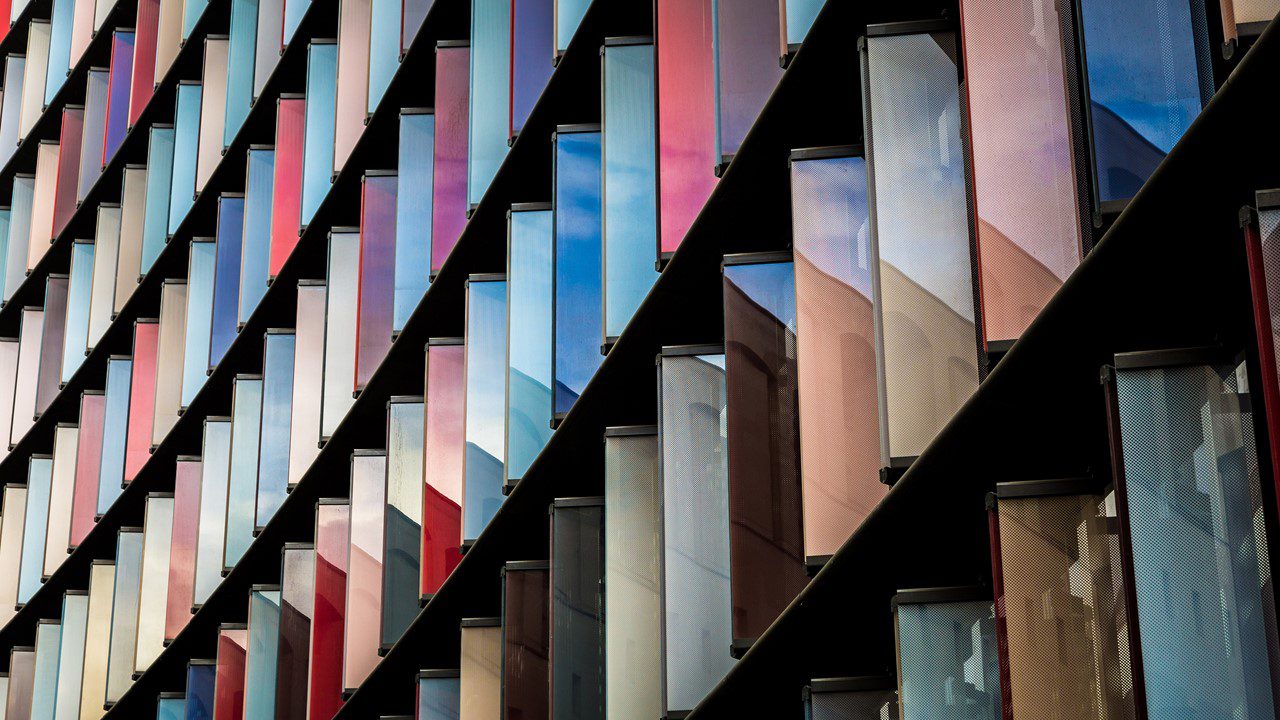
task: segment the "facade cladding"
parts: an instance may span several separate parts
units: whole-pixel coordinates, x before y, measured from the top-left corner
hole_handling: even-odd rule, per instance
[[[788,0],[167,0],[0,1],[0,314],[0,718],[220,720],[415,717],[421,720],[581,720],[715,717],[735,686],[786,684],[788,708],[759,716],[852,719],[1278,720],[1280,640],[1274,567],[1280,434],[1280,191],[1251,187],[1237,295],[1251,299],[1254,334],[1221,333],[1213,349],[1111,354],[1099,393],[1097,445],[1111,465],[1060,458],[1076,475],[951,479],[984,486],[988,504],[949,508],[971,521],[974,575],[935,563],[857,568],[884,591],[862,622],[858,654],[807,672],[759,673],[795,629],[830,609],[806,595],[867,556],[862,534],[895,522],[923,486],[891,488],[950,433],[1063,288],[1121,213],[1143,190],[1233,70],[1251,59],[1280,0],[925,0],[912,6]]]

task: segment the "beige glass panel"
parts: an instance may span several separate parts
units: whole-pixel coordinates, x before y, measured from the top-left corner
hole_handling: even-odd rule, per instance
[[[342,169],[363,131],[367,103],[357,102],[362,98],[367,98],[369,61],[371,40],[370,36],[371,0],[340,0],[338,35],[337,103],[334,122],[335,140],[333,169],[335,173]],[[388,42],[388,38],[381,38],[381,42]]]
[[[121,205],[104,203],[99,205],[96,223],[94,261],[91,284],[87,348],[91,352],[110,324],[113,312],[117,267],[120,247]]]
[[[33,20],[29,24],[23,85],[18,138],[19,144],[23,141],[43,112],[43,98],[46,82],[51,36],[51,25],[47,20]]]
[[[288,483],[292,486],[300,480],[319,452],[319,447],[324,356],[326,286],[322,283],[300,284],[297,290],[297,314],[295,326],[295,359],[292,397]]]
[[[0,460],[7,456],[13,416],[14,399],[17,388],[17,375],[20,344],[18,340],[11,338],[0,339]],[[0,604],[0,617],[4,616],[1,602]],[[7,577],[0,573],[0,578]]]
[[[113,308],[116,313],[120,312],[137,287],[139,281],[145,212],[145,201],[147,181],[147,167],[140,165],[126,166],[123,174],[118,261],[116,270]]]
[[[155,398],[152,433],[152,445],[159,445],[177,420],[181,404],[181,395],[187,286],[185,281],[166,280],[162,285],[158,339],[158,357],[156,371]]]
[[[37,149],[34,193],[28,247],[27,269],[32,270],[47,252],[51,244],[59,151],[59,145],[52,141],[41,141]]]
[[[0,626],[6,624],[16,612],[17,590],[23,533],[24,529],[27,487],[18,485],[5,485],[3,492],[3,516],[0,520],[0,579]]]
[[[55,428],[50,502],[44,558],[43,575],[50,576],[67,559],[70,536],[72,498],[74,494],[75,469],[78,444],[78,426],[60,424]]]
[[[15,445],[24,437],[35,421],[37,385],[39,369],[39,362],[43,333],[43,310],[39,308],[23,308],[21,324],[16,386],[12,416],[12,426],[9,441],[10,445]]]
[[[460,698],[459,720],[501,720],[501,659],[502,653],[501,628],[495,625],[491,627],[462,627],[461,634]]]
[[[79,715],[80,720],[96,720],[103,715],[107,680],[107,668],[110,646],[109,642],[115,574],[114,562],[106,561],[95,561],[90,570],[89,589],[88,624],[91,630],[86,637],[84,662]]]
[[[137,674],[146,671],[163,650],[166,613],[167,592],[174,506],[174,499],[172,495],[153,494],[147,498],[143,538],[143,549],[134,669]]]
[[[157,83],[161,82],[178,54],[182,40],[182,32],[184,5],[183,0],[160,0],[159,14],[157,22],[157,31],[154,78]]]
[[[229,41],[226,36],[210,36],[205,40],[200,119],[195,186],[196,194],[202,191],[222,157],[223,148],[226,98],[228,52]]]

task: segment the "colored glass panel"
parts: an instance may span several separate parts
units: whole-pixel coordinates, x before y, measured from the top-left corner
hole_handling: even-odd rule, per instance
[[[187,298],[187,285],[185,281],[166,280],[162,285],[160,318],[157,336],[157,352],[151,444],[158,447],[176,422],[181,412],[186,302]]]
[[[34,174],[18,174],[14,177],[11,194],[9,222],[7,237],[4,288],[4,302],[9,300],[26,279],[28,246],[24,239],[29,236],[35,184]]]
[[[271,233],[271,243],[269,267],[269,277],[276,277],[298,241],[304,151],[305,99],[297,96],[282,97],[277,102],[274,175],[272,188]]]
[[[127,483],[133,479],[150,457],[155,419],[152,409],[155,403],[159,356],[160,324],[157,320],[138,320],[134,327],[134,344],[130,378],[123,386],[127,398],[125,407],[128,415],[128,435],[122,480]],[[108,393],[110,404],[111,388],[109,384]]]
[[[19,130],[18,137],[20,141],[26,137],[42,113],[44,108],[43,93],[46,83],[51,37],[51,24],[46,21],[33,19],[28,26],[25,73],[23,81]]]
[[[56,670],[57,684],[53,717],[56,720],[78,720],[80,716],[80,706],[85,656],[85,644],[88,628],[88,614],[89,598],[86,590],[67,592],[63,598],[61,621],[60,646]]]
[[[100,718],[103,712],[110,644],[110,632],[115,575],[115,564],[108,560],[95,560],[90,569],[88,596],[87,626],[93,630],[87,634],[84,647],[84,660],[80,696],[74,699],[78,707],[78,717],[84,720]]]
[[[318,454],[322,403],[325,336],[325,307],[327,288],[323,282],[301,281],[297,289],[297,313],[295,325],[295,354],[291,408],[288,485],[296,485]]]
[[[204,425],[199,527],[196,551],[193,605],[202,605],[220,582],[223,563],[226,526],[227,498],[230,467],[232,423],[230,418],[207,418]]]
[[[460,560],[461,516],[465,447],[465,348],[458,339],[450,344],[434,341],[427,347],[425,376],[426,404],[424,426],[424,505],[422,522],[421,595],[425,598],[435,594]]]
[[[184,0],[182,11],[182,31],[181,38],[184,43],[189,39],[198,21],[203,14],[208,5],[208,0]]]
[[[418,615],[424,497],[423,470],[424,417],[425,409],[422,398],[393,398],[388,404],[388,424],[387,429],[385,535],[383,540],[380,636],[380,645],[385,648],[393,645]]]
[[[117,30],[113,32],[110,64],[109,69],[109,83],[106,122],[102,148],[102,165],[105,166],[114,156],[123,141],[129,126],[129,111],[131,76],[136,38],[134,32]]]
[[[28,461],[27,498],[25,509],[24,532],[19,573],[17,577],[18,588],[17,603],[21,605],[29,601],[41,585],[46,545],[48,519],[52,480],[52,457],[48,455],[32,455]]]
[[[209,372],[218,366],[233,342],[237,333],[244,231],[245,199],[242,195],[222,194],[219,199],[216,244],[216,259],[212,303],[211,336],[206,364]]]
[[[116,287],[116,270],[120,256],[121,206],[115,203],[100,203],[98,207],[90,285],[90,293],[86,334],[86,353],[95,348],[112,320],[114,298]]]
[[[5,94],[0,99],[0,163],[6,164],[16,150],[18,145],[20,119],[21,117],[26,58],[22,55],[10,54],[5,58],[4,81]]]
[[[353,227],[333,230],[329,235],[328,278],[325,319],[325,338],[321,438],[331,436],[353,403],[352,392],[357,346],[357,313],[356,308],[359,280],[359,233]]]
[[[138,0],[135,22],[135,38],[134,61],[131,68],[128,120],[130,126],[134,125],[149,102],[153,94],[157,67],[157,49],[161,0]]]
[[[59,423],[54,432],[54,455],[44,553],[43,576],[51,577],[67,558],[68,553],[78,437],[78,426]]]
[[[204,385],[209,373],[212,318],[215,296],[215,269],[217,262],[217,244],[212,238],[197,238],[190,241],[189,262],[185,299],[185,338],[183,342],[183,359],[181,373],[181,408],[187,408]]]
[[[44,326],[42,330],[35,412],[36,417],[42,415],[60,391],[60,372],[65,328],[69,280],[66,274],[52,274],[47,277],[45,295],[43,320]]]
[[[147,164],[145,170],[145,181],[142,185],[145,195],[145,209],[139,270],[138,275],[146,275],[161,252],[168,238],[169,206],[173,188],[176,143],[175,127],[167,125],[152,125],[150,131]],[[180,98],[190,94],[182,89],[189,86],[181,85],[178,92]]]
[[[17,611],[18,583],[11,579],[20,577],[20,570],[26,511],[27,487],[22,485],[6,484],[3,490],[3,506],[5,518],[0,524],[0,577],[5,578],[5,582],[0,583],[0,619],[6,624]]]
[[[72,501],[69,540],[70,547],[77,547],[93,528],[97,509],[98,487],[105,427],[106,395],[101,391],[84,391],[81,396],[79,415],[79,434],[76,451],[74,488]]]
[[[232,407],[230,459],[228,482],[226,493],[224,549],[220,562],[224,572],[235,566],[253,541],[256,499],[263,389],[262,377],[255,375],[238,375],[234,380]]]
[[[11,433],[14,407],[13,401],[17,388],[18,357],[20,349],[18,339],[4,338],[0,340],[0,459],[6,457],[9,451],[9,441]],[[5,604],[0,600],[0,613],[4,612]]]
[[[432,154],[435,132],[435,117],[433,113],[406,109],[401,111],[398,153],[398,184],[395,211],[395,229],[394,307],[391,330],[396,333],[401,331],[425,294],[429,284],[431,262],[434,164]]]
[[[335,175],[342,169],[364,130],[369,96],[371,47],[370,37],[372,0],[339,0],[338,26],[336,108],[330,115],[333,121],[334,142],[331,170]],[[314,172],[320,173],[319,165]]]
[[[303,17],[310,5],[311,0],[283,0],[283,19],[282,36],[283,42],[281,46],[281,51],[292,40],[301,22]]]
[[[468,208],[466,190],[470,97],[469,93],[470,47],[463,44],[438,47],[436,51],[435,102],[436,118],[433,159],[431,255],[430,268],[432,274],[438,272],[460,237],[466,225]]]
[[[825,4],[825,0],[782,0],[783,6],[781,15],[782,23],[781,33],[782,53],[794,52],[804,40],[822,8]]]
[[[277,657],[280,635],[280,603],[281,591],[277,588],[264,586],[252,588],[249,595],[248,630],[244,677],[244,718],[275,718]]]
[[[558,58],[568,47],[592,0],[555,0],[555,51]]]
[[[460,692],[460,718],[488,719],[501,717],[501,665],[503,650],[501,629],[496,619],[480,620],[463,618],[461,631]]]
[[[386,487],[387,457],[383,451],[356,451],[351,460],[350,543],[346,582],[345,630],[342,662],[344,691],[357,689],[379,661],[380,625],[383,579],[383,556],[386,510]]]
[[[167,597],[172,535],[174,516],[174,499],[172,494],[151,493],[147,496],[145,513],[137,630],[134,669],[135,673],[145,672],[164,649]]]
[[[322,502],[316,508],[314,598],[309,651],[310,655],[307,708],[309,720],[321,720],[332,717],[342,706],[342,671],[344,620],[349,544],[350,512],[346,502]]]
[[[105,386],[105,407],[102,452],[97,484],[96,515],[104,515],[120,494],[123,483],[130,415],[130,402],[132,362],[128,357],[115,356],[108,359]],[[147,409],[143,408],[140,413],[150,415]]]
[[[294,332],[273,331],[266,333],[263,364],[261,421],[259,435],[258,466],[255,475],[257,482],[254,527],[264,528],[284,502],[288,485],[288,470],[291,442],[291,424],[296,340]]]
[[[466,545],[476,540],[503,503],[505,434],[506,358],[506,318],[507,284],[505,279],[483,280],[472,278],[467,284],[465,369],[466,391],[464,409],[465,428],[464,484],[462,543]]]
[[[196,169],[193,192],[198,195],[205,187],[214,170],[221,160],[224,147],[228,78],[229,41],[227,36],[209,36],[205,39],[200,103]]]
[[[460,681],[458,671],[425,671],[419,675],[417,701],[417,720],[460,720]]]
[[[58,144],[51,140],[39,141],[36,152],[35,190],[31,206],[31,218],[29,230],[26,269],[29,271],[35,268],[48,251],[52,241],[52,233],[58,162],[60,149]]]
[[[7,717],[16,720],[22,717],[24,712],[28,712],[32,702],[32,695],[34,688],[35,655],[33,647],[13,648],[10,653],[9,682],[6,704]]]
[[[478,205],[508,152],[510,100],[511,16],[510,0],[471,0],[470,104],[469,119],[467,200],[470,206]]]
[[[715,97],[717,149],[722,162],[736,153],[782,76],[783,70],[778,60],[775,47],[760,40],[781,36],[779,4],[774,0],[714,0],[715,20]]]
[[[62,122],[59,140],[60,148],[55,187],[52,237],[56,238],[61,235],[77,206],[77,198],[78,176],[81,163],[81,148],[84,131],[85,111],[83,107],[69,106],[62,110]]]
[[[279,641],[277,655],[275,702],[276,711],[272,717],[276,720],[306,720],[307,716],[310,638],[315,597],[316,555],[313,545],[287,544],[282,551],[281,589],[279,616]]]
[[[552,61],[553,47],[554,0],[511,0],[511,21],[510,79],[511,85],[509,134],[513,138],[518,135],[551,76],[554,66]]]
[[[553,368],[554,410],[557,417],[567,413],[603,361],[599,349],[603,331],[603,284],[601,178],[601,134],[597,132],[558,132],[555,141],[554,249],[555,253],[555,324]]]
[[[245,717],[246,661],[248,638],[248,632],[244,625],[224,625],[219,629],[217,648],[217,657],[213,715],[216,720],[226,719],[237,720]]]
[[[362,182],[359,279],[356,332],[358,336],[354,375],[354,390],[358,392],[365,387],[388,352],[392,341],[394,305],[397,175],[383,173],[375,174],[371,171],[365,175]]]
[[[241,263],[240,270],[237,313],[237,322],[240,327],[247,322],[265,294],[269,275],[271,232],[272,193],[275,159],[275,152],[271,147],[250,147],[247,153],[246,188],[243,202]]]
[[[116,268],[113,311],[119,313],[136,289],[139,282],[145,232],[149,212],[148,179],[149,175],[147,167],[142,165],[126,165],[123,172],[120,209],[120,249]],[[168,192],[166,187],[157,208],[162,233],[163,215]]]
[[[185,720],[214,720],[217,668],[215,660],[192,660],[187,667],[186,689]]]
[[[221,145],[229,148],[249,114],[253,98],[254,60],[258,15],[258,0],[234,0],[231,7],[228,49],[225,108],[225,115]]]
[[[401,31],[403,0],[370,0],[369,38],[379,38],[380,42],[371,42],[368,63],[367,98],[366,113],[371,114],[377,109],[399,66],[401,48],[396,44],[385,42],[386,38],[399,35]]]
[[[89,68],[86,77],[84,128],[81,139],[77,180],[76,201],[81,203],[86,197],[89,190],[100,176],[103,168],[100,161],[106,130],[109,78],[109,70],[98,68]]]
[[[331,187],[335,155],[336,118],[335,114],[338,72],[338,46],[332,41],[322,42],[313,40],[308,47],[305,122],[301,179],[300,221],[302,226],[308,224]],[[282,146],[278,139],[277,148]]]
[[[196,554],[198,540],[202,475],[202,463],[199,457],[179,456],[175,464],[174,512],[172,540],[170,556],[164,638],[171,641],[185,628],[192,615]]]
[[[284,16],[284,0],[258,0],[256,4],[257,10],[252,87],[252,97],[255,102],[262,94],[268,79],[274,71],[279,61],[282,48],[282,35]]]
[[[399,30],[400,38],[400,51],[402,57],[407,51],[425,20],[430,8],[434,5],[434,0],[402,0],[401,14],[402,18]]]
[[[551,704],[552,718],[567,718],[590,716],[603,717],[605,701],[603,684],[605,659],[604,596],[604,507],[601,498],[554,501],[551,523]]]
[[[202,87],[199,82],[183,81],[178,84],[174,126],[173,160],[166,231],[169,236],[174,235],[194,202],[197,184],[200,149],[200,127],[202,99]]]
[[[87,353],[88,327],[95,244],[88,241],[77,241],[72,244],[67,303],[60,378],[62,384],[66,384],[80,367]]]
[[[156,720],[185,720],[186,708],[186,701],[185,694],[177,692],[176,696],[167,697],[163,695],[157,699],[157,705]]]
[[[509,487],[519,481],[550,439],[553,414],[552,380],[554,309],[553,219],[551,210],[513,210],[510,214],[508,242],[508,322],[506,382],[507,390],[505,433],[505,482]]]
[[[30,713],[31,720],[54,720],[57,686],[59,655],[61,647],[61,626],[57,620],[43,619],[36,627],[34,675]]]
[[[9,442],[10,447],[17,445],[35,423],[37,387],[42,341],[44,310],[37,308],[23,307],[21,316],[20,340],[12,418],[12,427]]]
[[[53,104],[54,99],[65,83],[70,69],[70,52],[75,0],[52,0],[50,12],[50,38],[43,96],[43,103],[46,107]]]
[[[804,694],[806,718],[813,720],[874,720],[899,717],[898,705],[895,692],[892,688],[893,678],[843,678],[816,680],[806,688]]]
[[[551,637],[550,602],[551,593],[550,572],[546,562],[508,562],[504,568],[502,634],[503,649],[502,664],[502,718],[549,718]]]
[[[898,653],[900,716],[903,720],[919,720],[943,717],[964,717],[981,718],[1001,716],[999,674],[997,666],[994,609],[991,600],[907,604],[896,602],[895,624]]]
[[[132,684],[140,597],[140,584],[143,553],[143,530],[139,528],[124,528],[118,532],[115,559],[115,567],[105,703],[113,703],[119,700]]]

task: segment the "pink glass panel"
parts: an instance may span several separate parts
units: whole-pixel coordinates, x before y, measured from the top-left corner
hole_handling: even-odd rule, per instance
[[[714,105],[713,42],[713,0],[656,0],[656,22],[655,33],[658,105],[660,253],[670,253],[675,251],[715,186],[714,169],[717,163]]]
[[[125,482],[131,481],[150,456],[154,416],[153,409],[155,395],[156,369],[159,329],[158,320],[139,320],[135,325],[128,434],[124,476]]]
[[[62,113],[62,123],[59,143],[60,149],[56,184],[53,223],[53,237],[58,237],[65,228],[67,223],[75,212],[84,121],[84,106],[67,106]]]
[[[469,91],[469,65],[470,49],[466,45],[437,48],[436,58],[434,166],[431,246],[431,272],[438,271],[460,237],[466,225],[467,200],[466,189],[467,178]]]
[[[434,595],[460,560],[461,510],[465,429],[463,411],[465,395],[465,347],[459,342],[452,345],[433,344],[427,348],[425,387],[426,391],[426,409],[424,433],[424,494],[421,593],[424,597]]]
[[[379,661],[382,572],[382,552],[384,536],[386,455],[382,452],[364,453],[357,451],[351,462],[350,539],[345,617],[346,621],[343,662],[344,689],[353,690],[361,684]]]
[[[340,0],[338,28],[338,57],[336,99],[336,114],[334,120],[335,141],[333,159],[333,172],[340,171],[363,132],[367,106],[369,69],[371,4],[370,0]],[[387,42],[387,38],[380,38],[381,42]]]
[[[360,390],[365,386],[385,357],[391,345],[395,278],[394,271],[396,216],[397,175],[366,175],[363,183],[361,207],[359,287],[357,305],[357,334],[358,344],[355,369],[354,390]]]
[[[330,720],[342,706],[342,659],[350,518],[349,505],[321,501],[316,511],[315,552],[315,591],[310,649],[310,670],[308,720]]]
[[[173,529],[169,572],[165,630],[165,640],[172,640],[186,626],[192,615],[196,549],[198,538],[199,504],[201,488],[202,462],[197,458],[181,457],[176,461],[175,474],[174,507]]]
[[[974,202],[977,218],[978,256],[984,339],[988,341],[1017,339],[1080,261],[1082,228],[1072,150],[1062,43],[1056,11],[1057,0],[1030,0],[1014,3],[997,0],[962,0],[961,9],[972,160]]]
[[[214,720],[244,720],[244,711],[245,664],[247,651],[248,631],[243,626],[229,627],[224,626],[219,632],[215,681]]]
[[[93,527],[96,512],[105,412],[105,394],[101,391],[85,391],[81,396],[75,482],[69,543],[73,547],[78,546]]]
[[[50,275],[47,280],[44,307],[44,323],[41,340],[40,365],[38,376],[35,415],[41,415],[49,406],[60,390],[60,374],[69,280],[68,275]]]
[[[128,125],[133,126],[152,97],[154,85],[160,0],[137,0],[134,58],[132,70]]]
[[[305,110],[305,100],[298,96],[282,96],[277,102],[277,117],[272,209],[272,225],[269,276],[274,278],[289,256],[298,240],[300,225],[300,211]]]

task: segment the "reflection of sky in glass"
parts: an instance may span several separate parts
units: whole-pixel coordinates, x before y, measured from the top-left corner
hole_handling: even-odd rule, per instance
[[[555,304],[554,373],[555,413],[567,413],[603,360],[598,348],[603,335],[602,317],[601,182],[601,134],[597,132],[557,134],[555,154],[554,248],[555,252]]]
[[[605,279],[604,286],[604,336],[614,338],[620,334],[658,277],[655,267],[657,238],[655,117],[654,112],[654,57],[652,44],[605,47],[603,59],[603,211]]]
[[[853,157],[794,161],[791,174],[796,251],[818,270],[849,285],[869,301],[872,294],[869,239],[869,214],[866,190],[866,166],[863,157]]]
[[[234,382],[232,405],[230,464],[226,502],[224,553],[221,562],[223,568],[232,568],[237,564],[253,540],[257,483],[258,455],[263,396],[263,382],[260,377],[240,376]]]
[[[465,409],[466,445],[464,465],[463,536],[465,542],[476,539],[502,504],[504,454],[506,330],[507,284],[505,280],[469,282],[467,296],[466,341],[466,394]]]
[[[174,519],[171,540],[165,621],[165,638],[173,639],[184,629],[191,618],[192,595],[195,572],[195,558],[199,526],[199,509],[202,475],[202,463],[199,457],[180,457],[175,460],[174,503]]]
[[[275,156],[274,150],[266,148],[251,148],[247,154],[246,188],[245,192],[237,323],[246,323],[266,292],[270,249],[271,215],[272,192]]]
[[[727,266],[724,269],[725,277],[743,294],[775,319],[782,322],[794,334],[796,330],[796,298],[794,288],[794,264],[790,262],[770,262]]]
[[[899,693],[903,720],[933,720],[937,718],[984,718],[1000,716],[999,670],[997,666],[994,609],[991,601],[906,604],[897,606],[895,615],[898,641]]]
[[[84,360],[87,345],[89,312],[95,245],[91,242],[77,242],[72,245],[66,321],[64,331],[64,345],[62,355],[61,382],[66,383],[80,366]]]
[[[460,680],[456,675],[452,677],[425,677],[419,679],[417,716],[418,720],[456,720],[459,716],[460,692]]]
[[[384,526],[386,509],[385,502],[386,455],[382,452],[371,453],[357,451],[351,461],[350,518],[350,547],[348,561],[343,668],[344,688],[358,688],[378,661],[379,631],[382,595]]]
[[[552,32],[554,0],[512,0],[512,56],[511,66],[513,75],[511,79],[511,137],[518,134],[550,78],[553,68]]]
[[[309,651],[310,673],[308,687],[308,707],[319,712],[321,717],[332,716],[341,708],[342,681],[341,677],[347,566],[347,558],[349,551],[349,507],[345,501],[340,504],[324,503],[318,505],[316,511],[313,620]]]
[[[370,37],[375,40],[370,44],[367,110],[370,114],[377,108],[399,65],[400,46],[387,40],[399,34],[401,29],[402,0],[372,0],[371,4]]]
[[[155,379],[151,433],[151,445],[159,446],[176,422],[181,411],[185,326],[188,288],[186,280],[164,280],[161,290],[160,317],[157,335],[157,349],[154,375]],[[133,398],[131,408],[139,407],[137,392],[140,384],[135,377]],[[131,455],[136,446],[131,441],[130,446]],[[135,369],[141,361],[135,360]]]
[[[52,478],[52,459],[47,456],[29,458],[27,483],[28,493],[25,511],[24,532],[18,583],[17,603],[22,604],[28,602],[41,585]]]
[[[1176,0],[1085,0],[1080,6],[1086,55],[1088,90],[1092,107],[1094,142],[1101,201],[1128,199],[1146,179],[1152,166],[1149,160],[1170,152],[1207,100],[1197,60],[1197,32],[1193,29],[1192,4]]]
[[[197,544],[195,582],[193,597],[194,603],[202,604],[221,581],[225,535],[225,523],[231,449],[231,420],[223,418],[206,420],[204,430],[199,536]]]
[[[118,532],[115,559],[115,575],[113,588],[112,611],[108,657],[106,702],[116,702],[130,686],[136,637],[143,544],[143,533],[139,530]]]
[[[399,184],[396,207],[395,280],[393,330],[397,332],[401,330],[427,290],[431,259],[433,191],[433,151],[435,130],[435,115],[430,113],[402,113],[400,119],[399,160],[398,164]]]
[[[245,663],[244,718],[271,718],[275,716],[276,699],[277,664],[281,607],[281,590],[266,590],[254,589],[249,594],[247,651]]]
[[[357,325],[358,343],[354,390],[363,388],[386,356],[392,341],[394,307],[396,220],[398,176],[384,173],[376,174],[366,174],[363,181],[361,205],[358,318]]]
[[[157,367],[159,351],[160,325],[155,318],[135,321],[131,379],[128,386],[128,438],[126,446],[124,480],[129,482],[149,459],[153,436],[154,415],[152,411],[156,398]],[[180,361],[176,358],[167,358],[166,362],[176,365]]]
[[[520,479],[551,437],[552,403],[552,349],[553,311],[552,212],[546,211],[512,211],[510,221],[508,259],[509,322],[508,341],[506,444],[506,479],[509,485]]]
[[[590,4],[591,0],[555,0],[555,25],[556,51],[561,54],[566,50]]]
[[[186,304],[185,340],[183,344],[183,358],[181,406],[188,407],[208,377],[210,340],[214,294],[214,278],[217,248],[215,242],[207,240],[191,242]]]
[[[191,33],[200,17],[207,6],[209,0],[184,0],[183,15],[182,39],[185,41],[190,37]]]
[[[292,404],[296,339],[294,332],[270,332],[265,337],[261,423],[257,473],[257,496],[254,525],[258,528],[264,527],[283,503],[287,488],[291,439]]]
[[[186,701],[185,697],[163,697],[157,699],[157,711],[156,720],[185,720],[186,714]]]
[[[172,173],[170,179],[170,197],[166,232],[172,235],[185,217],[194,200],[199,139],[199,132],[202,88],[199,83],[185,82],[178,86],[175,114]],[[144,268],[150,267],[144,250]]]
[[[552,508],[551,565],[551,705],[557,715],[578,715],[582,717],[604,717],[604,593],[603,578],[605,513],[602,500],[593,505],[567,506],[556,503]]]
[[[216,665],[209,663],[189,664],[187,672],[186,687],[186,720],[212,720],[213,714],[216,678]]]
[[[54,719],[60,720],[79,716],[88,619],[88,594],[64,594],[61,620],[62,630],[60,640],[59,660],[57,670],[58,679]]]
[[[326,306],[321,437],[330,437],[354,401],[352,397],[355,373],[356,343],[356,301],[358,290],[359,232],[342,231],[330,233]]]
[[[4,296],[7,301],[26,278],[27,245],[19,239],[29,236],[34,189],[34,177],[29,175],[14,177],[12,189],[7,237],[19,240],[7,243],[4,285]]]
[[[44,105],[51,105],[55,96],[66,81],[70,66],[71,40],[75,0],[53,0],[50,15],[50,40],[44,92]]]
[[[301,190],[302,182],[305,124],[305,98],[296,97],[280,98],[277,103],[273,192],[271,219],[272,235],[269,268],[270,277],[278,274],[299,239]]]
[[[168,217],[172,183],[175,145],[175,129],[171,126],[152,126],[150,130],[147,162],[145,170],[145,206],[141,255],[139,275],[146,275],[163,249],[168,233]]]
[[[282,36],[284,45],[287,45],[292,39],[297,30],[306,11],[310,4],[310,0],[284,0],[283,23]]]
[[[225,110],[222,144],[225,148],[230,145],[248,115],[253,93],[255,52],[258,12],[258,0],[232,0],[228,52]]]
[[[6,91],[0,104],[0,163],[7,163],[16,150],[20,122],[21,104],[23,93],[23,82],[25,78],[25,56],[10,55],[5,59],[4,86]]]
[[[471,53],[468,174],[468,203],[473,206],[479,203],[507,153],[510,100],[510,0],[471,0]]]
[[[77,200],[82,201],[93,184],[101,174],[102,166],[101,161],[107,110],[107,99],[109,72],[101,69],[88,71],[86,80],[85,103],[85,130],[82,139],[79,171],[77,185]]]
[[[459,338],[455,344],[432,344],[427,348],[425,385],[426,393],[426,413],[424,433],[424,461],[425,497],[422,528],[421,595],[434,595],[460,559],[459,544],[461,537],[461,511],[463,476],[463,460],[465,449],[463,408],[465,397],[464,359],[465,350]]]
[[[424,405],[418,398],[393,401],[388,406],[385,539],[381,627],[381,645],[388,646],[395,643],[418,614],[420,558],[422,540]]]
[[[217,366],[236,337],[242,248],[245,202],[243,197],[223,196],[218,200],[217,253],[212,314],[211,336],[207,366],[210,370]]]
[[[119,204],[100,203],[98,209],[95,236],[94,264],[92,272],[90,301],[87,332],[87,348],[91,350],[95,347],[111,322],[120,245],[121,209]]]
[[[782,75],[783,69],[778,61],[778,50],[770,39],[780,37],[778,1],[774,0],[715,0],[715,104],[717,124],[717,147],[721,158],[735,154],[755,121]]]
[[[288,479],[289,485],[297,483],[318,453],[323,386],[325,302],[327,289],[323,283],[312,281],[298,286],[295,344],[294,384],[291,396],[290,453]]]
[[[309,45],[307,72],[304,143],[301,202],[301,223],[306,226],[330,189],[334,154],[335,124],[335,99],[337,84],[337,44],[332,42],[325,43],[313,42]]]
[[[802,43],[809,30],[827,0],[785,0],[785,19],[786,37],[785,42],[792,45]]]
[[[131,385],[132,361],[126,357],[114,357],[108,359],[105,388],[106,406],[98,487],[97,514],[104,514],[114,502],[121,492],[124,469]],[[149,408],[141,408],[140,412],[149,414]]]

